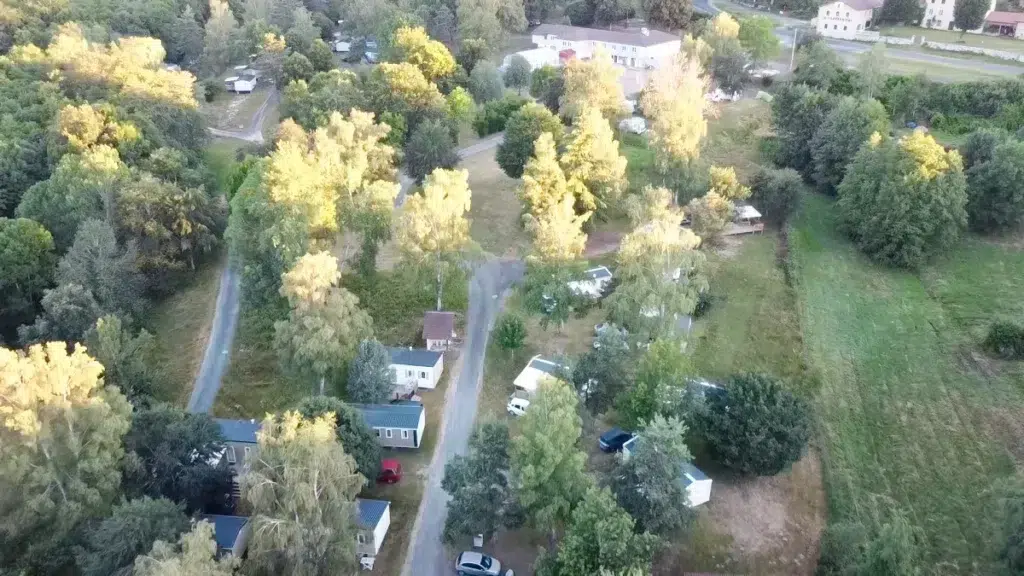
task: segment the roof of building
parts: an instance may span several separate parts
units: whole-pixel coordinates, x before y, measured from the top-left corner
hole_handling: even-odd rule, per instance
[[[541,379],[547,376],[559,377],[562,366],[556,362],[537,355],[532,358],[520,373],[514,380],[514,386],[532,392],[536,391],[538,385]]]
[[[607,267],[603,266],[600,266],[586,270],[585,274],[591,279],[598,280],[607,279],[611,279],[613,275]]]
[[[1024,23],[1024,13],[1020,12],[994,11],[988,14],[985,19],[985,22],[991,24],[1001,24],[1012,25],[1020,23]]]
[[[743,204],[745,205],[736,205],[736,219],[748,219],[759,218],[763,215],[751,205]]]
[[[247,420],[223,419],[216,419],[216,421],[226,441],[230,442],[251,443],[255,444],[257,442],[256,433],[261,427],[261,422],[251,419]]]
[[[680,40],[679,36],[666,32],[648,28],[646,34],[640,29],[617,30],[597,29],[555,24],[543,24],[533,29],[532,34],[542,36],[553,35],[561,39],[576,41],[595,41],[633,46],[651,46]]]
[[[229,515],[201,515],[200,519],[208,521],[213,525],[214,531],[214,538],[219,549],[226,550],[233,550],[238,536],[249,520],[249,517]]]
[[[854,10],[860,11],[879,8],[883,5],[883,0],[841,0],[839,1]]]
[[[411,402],[406,403],[386,404],[350,404],[361,413],[368,426],[372,428],[394,428],[417,429],[424,409],[422,404]]]
[[[391,347],[389,348],[391,364],[426,367],[431,367],[435,366],[439,358],[443,355],[442,352],[422,349]]]
[[[356,498],[358,509],[358,520],[359,526],[365,529],[372,529],[376,527],[391,503],[388,501]]]
[[[455,318],[454,313],[450,312],[429,311],[424,314],[423,327],[423,335],[424,339],[445,340],[451,338],[454,331],[454,324]]]
[[[709,480],[710,478],[690,462],[683,462],[680,467],[680,478],[684,486],[688,487],[695,482]],[[637,435],[632,438],[623,444],[623,449],[631,453],[635,451],[640,442],[641,436]]]

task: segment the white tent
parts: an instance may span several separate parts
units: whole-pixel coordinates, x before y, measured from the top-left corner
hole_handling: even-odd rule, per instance
[[[524,50],[505,57],[502,63],[503,69],[509,65],[513,55],[519,55],[525,58],[529,63],[532,71],[545,65],[555,66],[556,67],[560,65],[559,55],[556,50],[549,48],[536,48],[534,49]]]

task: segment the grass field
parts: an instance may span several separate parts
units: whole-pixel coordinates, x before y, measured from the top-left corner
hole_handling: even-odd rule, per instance
[[[211,102],[203,102],[200,108],[200,112],[207,121],[208,125],[217,128],[227,130],[245,130],[256,112],[271,94],[272,90],[266,85],[262,85],[250,94],[221,93]]]
[[[1024,53],[1024,41],[1006,37],[981,34],[962,34],[958,31],[953,31],[902,26],[891,26],[878,29],[881,35],[909,38],[914,35],[919,42],[922,36],[931,41],[966,45],[1013,52]]]
[[[463,160],[460,167],[469,170],[469,185],[473,193],[470,213],[472,238],[479,243],[483,250],[499,256],[517,256],[525,252],[529,242],[528,236],[520,221],[521,208],[517,195],[519,181],[508,177],[495,161],[496,147],[469,157]]]
[[[754,98],[745,98],[736,102],[727,102],[717,105],[717,118],[708,119],[708,135],[704,142],[701,157],[710,164],[733,167],[741,180],[748,181],[758,169],[761,161],[759,143],[762,137],[768,134],[770,127],[770,104]]]
[[[1023,401],[1019,374],[1007,373],[976,352],[976,339],[991,317],[1022,314],[1018,295],[1024,286],[1024,257],[1018,250],[969,241],[950,258],[917,275],[880,268],[868,262],[846,240],[837,235],[830,200],[810,196],[791,236],[806,359],[820,375],[821,387],[816,399],[831,522],[853,518],[875,526],[897,505],[927,534],[926,555],[931,574],[988,573],[988,545],[994,526],[984,502],[994,484],[1021,463]]]

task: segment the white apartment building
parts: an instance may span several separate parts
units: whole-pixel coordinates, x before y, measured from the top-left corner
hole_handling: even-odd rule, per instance
[[[542,24],[532,31],[532,41],[537,47],[554,49],[563,54],[563,60],[567,57],[590,58],[596,48],[601,48],[611,55],[614,62],[625,67],[654,69],[659,67],[681,50],[681,39],[673,34],[648,28],[611,30],[586,28],[553,24]]]
[[[937,29],[950,30],[954,30],[954,12],[955,0],[926,0],[925,9],[925,14],[921,24],[922,27]],[[990,0],[990,4],[986,16],[995,10],[996,0]],[[984,25],[983,26],[969,32],[981,32]]]
[[[819,7],[816,23],[816,29],[819,34],[825,37],[852,40],[857,34],[865,31],[870,27],[874,18],[874,10],[882,6],[882,0],[842,0],[824,4]]]

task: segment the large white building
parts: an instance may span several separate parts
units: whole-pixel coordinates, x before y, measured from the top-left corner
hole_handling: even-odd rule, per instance
[[[925,14],[921,24],[924,27],[936,29],[950,30],[954,30],[954,12],[955,0],[926,0],[925,9]],[[996,0],[990,0],[990,4],[986,16],[995,10]],[[972,31],[970,32],[981,32],[984,25]]]
[[[601,48],[611,55],[613,61],[623,66],[633,68],[658,68],[681,50],[681,39],[673,34],[648,28],[620,29],[611,30],[586,28],[554,24],[542,24],[532,31],[532,41],[537,47],[553,49],[563,53],[571,50],[570,55],[583,59],[590,58],[597,48]]]
[[[882,0],[841,0],[820,5],[816,22],[816,29],[819,34],[825,37],[853,40],[857,34],[865,31],[870,27],[874,19],[874,11],[882,6]]]

